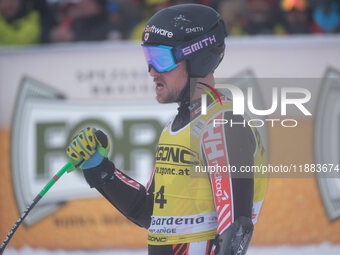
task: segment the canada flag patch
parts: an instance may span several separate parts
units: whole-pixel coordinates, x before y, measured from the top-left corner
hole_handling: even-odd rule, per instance
[[[144,37],[144,41],[147,41],[149,37],[149,33],[145,33]]]

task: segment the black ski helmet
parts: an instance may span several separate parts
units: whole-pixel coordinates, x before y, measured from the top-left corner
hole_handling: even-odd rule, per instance
[[[225,46],[224,40],[227,35],[226,29],[223,21],[219,14],[211,7],[199,4],[180,4],[163,9],[152,16],[145,27],[142,37],[143,46],[160,45],[172,46],[174,58],[178,62],[187,60],[187,66],[189,77],[204,77],[215,70],[223,58]]]

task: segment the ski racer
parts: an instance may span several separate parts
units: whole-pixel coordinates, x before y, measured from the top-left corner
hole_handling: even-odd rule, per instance
[[[232,114],[232,103],[227,96],[215,96],[219,103],[208,100],[206,114],[202,113],[201,96],[204,92],[202,87],[214,89],[214,71],[224,57],[226,32],[224,24],[219,14],[213,9],[207,6],[196,4],[181,4],[161,10],[151,17],[145,28],[142,39],[142,45],[149,70],[155,84],[156,97],[159,103],[179,103],[178,113],[164,128],[160,136],[155,157],[155,163],[150,180],[145,187],[116,168],[113,162],[103,155],[100,150],[109,150],[110,144],[106,135],[101,131],[90,127],[80,132],[67,148],[67,155],[78,162],[90,187],[95,188],[114,206],[131,221],[148,230],[148,255],[198,255],[209,254],[222,255],[245,254],[253,234],[253,225],[256,221],[264,198],[266,187],[266,178],[255,178],[253,173],[240,174],[242,166],[250,166],[266,163],[266,157],[259,133],[248,125],[215,125],[214,119],[227,119],[236,123],[243,123],[246,117]],[[219,171],[220,167],[234,168],[235,172]]]

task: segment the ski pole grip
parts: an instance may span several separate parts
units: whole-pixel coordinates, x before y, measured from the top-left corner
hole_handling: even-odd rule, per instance
[[[71,158],[70,159],[69,157],[67,165],[68,163],[67,173],[69,173],[73,171],[79,167],[77,166],[80,166],[83,162],[83,161],[79,163],[79,162],[76,161]],[[107,156],[109,152],[108,150],[103,147],[99,146],[98,145],[97,150],[103,157],[107,157]]]

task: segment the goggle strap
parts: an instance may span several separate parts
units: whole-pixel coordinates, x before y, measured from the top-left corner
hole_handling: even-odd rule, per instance
[[[177,63],[190,58],[204,51],[208,50],[217,46],[222,43],[227,35],[226,31],[224,26],[220,26],[216,25],[214,29],[207,33],[198,37],[179,46],[173,48],[172,51],[176,63]]]

